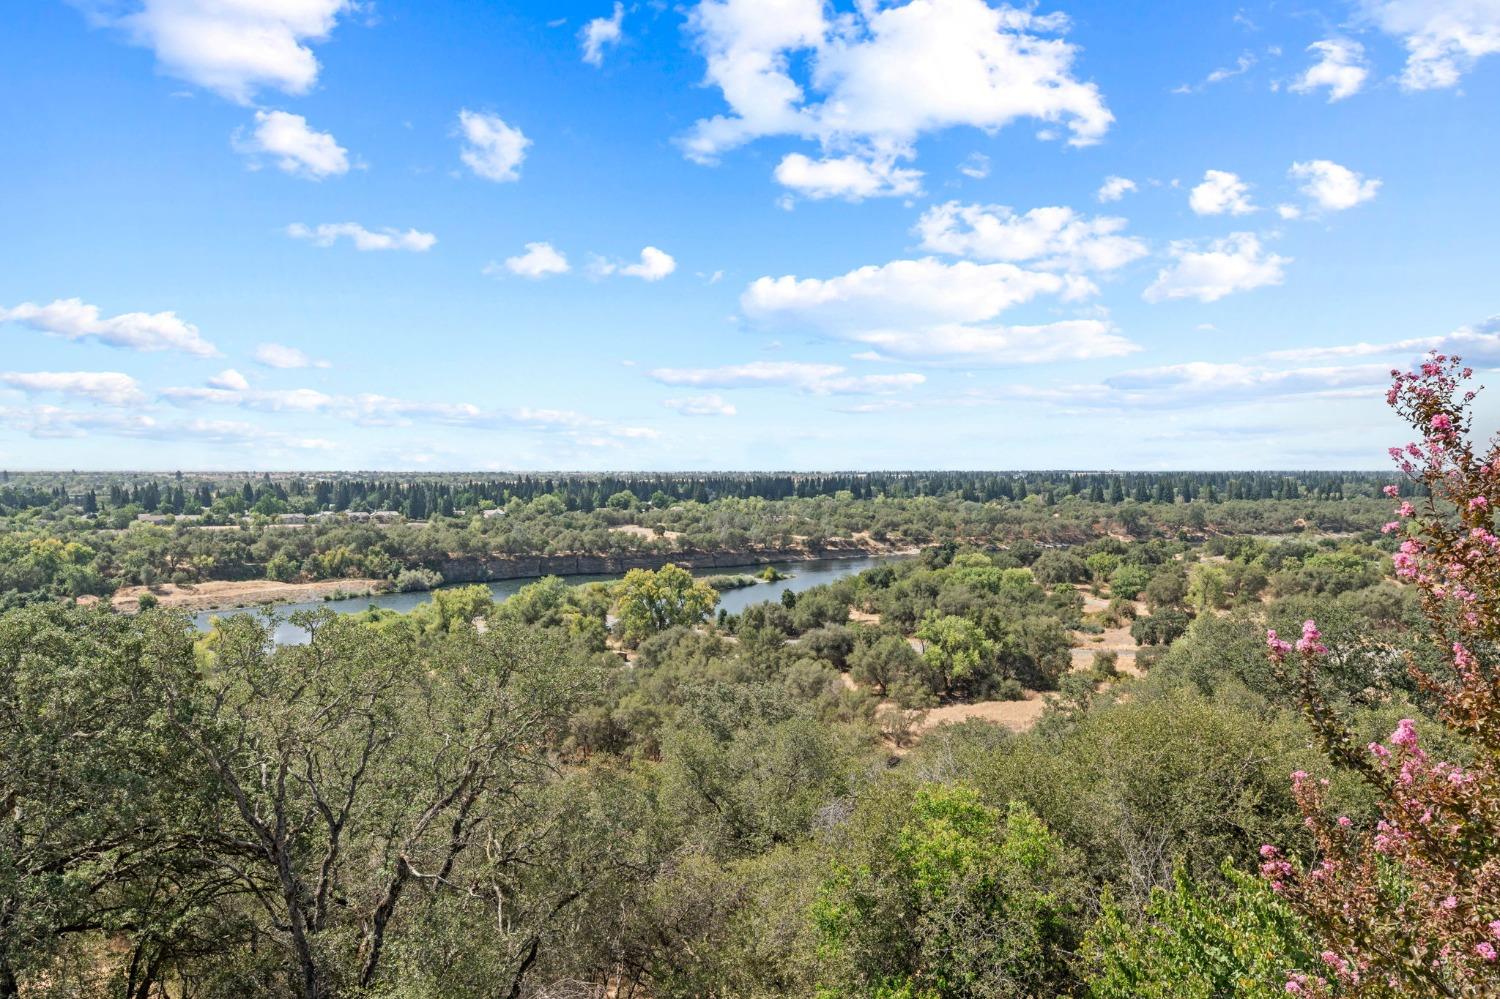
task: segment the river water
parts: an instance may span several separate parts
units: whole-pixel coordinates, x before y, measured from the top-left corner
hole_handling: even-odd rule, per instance
[[[854,558],[770,563],[772,567],[790,578],[774,583],[758,583],[754,586],[722,592],[717,606],[735,614],[756,603],[779,600],[783,591],[799,592],[852,575],[886,562],[908,557],[896,555]],[[335,600],[277,604],[274,609],[278,617],[284,618],[294,611],[324,609],[343,614],[360,612],[372,606],[406,612],[432,600],[429,592],[384,594]],[[487,584],[497,602],[504,600],[536,579],[526,578],[498,581]],[[278,644],[298,644],[306,640],[306,631],[282,619],[274,636]],[[208,631],[212,619],[238,614],[262,612],[259,607],[204,612],[193,616],[199,630]],[[622,574],[565,576],[567,583],[577,585],[591,582],[619,580]],[[755,565],[737,569],[719,569],[694,572],[700,576],[761,572],[765,566]]]

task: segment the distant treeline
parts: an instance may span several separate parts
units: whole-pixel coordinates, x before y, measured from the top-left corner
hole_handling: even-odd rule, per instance
[[[279,474],[208,476],[178,473],[168,477],[95,473],[0,473],[0,515],[31,509],[57,509],[72,505],[86,514],[132,506],[149,513],[242,512],[291,512],[393,510],[415,520],[554,494],[573,512],[649,503],[657,508],[685,501],[705,503],[724,498],[779,500],[848,494],[854,499],[952,497],[974,502],[1020,500],[1039,495],[1048,502],[1076,495],[1099,504],[1295,499],[1334,500],[1377,497],[1390,475],[1370,472],[1028,472],[891,472],[859,473],[570,474],[365,476],[354,474],[301,475]]]

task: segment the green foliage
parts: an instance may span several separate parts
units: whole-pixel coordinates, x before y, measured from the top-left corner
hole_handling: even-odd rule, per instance
[[[634,645],[669,628],[699,623],[711,612],[718,601],[718,593],[705,583],[695,580],[688,571],[674,565],[668,565],[659,570],[631,570],[615,588],[616,611],[620,620],[623,636],[627,643]]]
[[[1056,990],[1066,979],[1067,953],[1074,942],[1072,924],[1080,893],[1066,850],[1026,806],[1017,803],[1002,811],[984,805],[972,790],[932,786],[913,789],[895,784],[862,800],[835,838],[833,856],[810,913],[820,939],[822,994],[951,997],[1029,996]]]
[[[1145,566],[1133,564],[1124,564],[1112,572],[1109,579],[1112,595],[1129,600],[1135,600],[1152,580],[1152,571]]]
[[[941,617],[934,611],[923,623],[916,636],[924,645],[923,658],[937,679],[939,690],[944,692],[975,681],[988,673],[992,665],[996,651],[995,645],[974,622],[967,618],[950,615]]]
[[[1132,920],[1107,891],[1101,901],[1101,913],[1082,945],[1088,994],[1095,999],[1215,999],[1232,996],[1253,999],[1284,997],[1287,968],[1318,966],[1317,947],[1297,917],[1261,880],[1226,864],[1223,869],[1224,885],[1197,883],[1180,867],[1174,871],[1171,885],[1155,889],[1139,918]]]

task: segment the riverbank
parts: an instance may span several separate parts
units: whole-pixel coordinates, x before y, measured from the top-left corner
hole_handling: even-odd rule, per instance
[[[565,577],[622,575],[632,569],[657,569],[671,562],[693,571],[778,564],[849,560],[889,556],[910,556],[920,553],[920,547],[884,545],[863,539],[860,543],[813,549],[798,547],[732,552],[633,553],[620,556],[568,555],[546,556],[496,556],[446,560],[441,569],[444,585],[499,582],[554,576]],[[163,584],[153,587],[135,586],[119,589],[111,600],[116,611],[137,612],[141,596],[150,593],[161,607],[197,612],[241,609],[259,606],[303,603],[390,592],[388,581],[372,579],[337,579],[293,584],[268,580],[202,582],[197,584]]]
[[[196,612],[359,596],[388,590],[387,581],[371,579],[335,579],[301,583],[291,583],[268,580],[234,581],[211,581],[194,584],[162,584],[154,587],[136,586],[122,588],[113,595],[111,602],[115,610],[129,613],[139,611],[141,597],[150,593],[161,607]]]

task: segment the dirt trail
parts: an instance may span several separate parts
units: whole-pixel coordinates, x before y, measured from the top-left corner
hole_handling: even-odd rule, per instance
[[[997,724],[1017,732],[1026,731],[1034,725],[1045,709],[1046,705],[1043,695],[1035,691],[1028,691],[1025,700],[998,700],[945,705],[929,710],[918,727],[918,732],[925,733],[942,725],[960,723],[973,719],[981,720]]]

